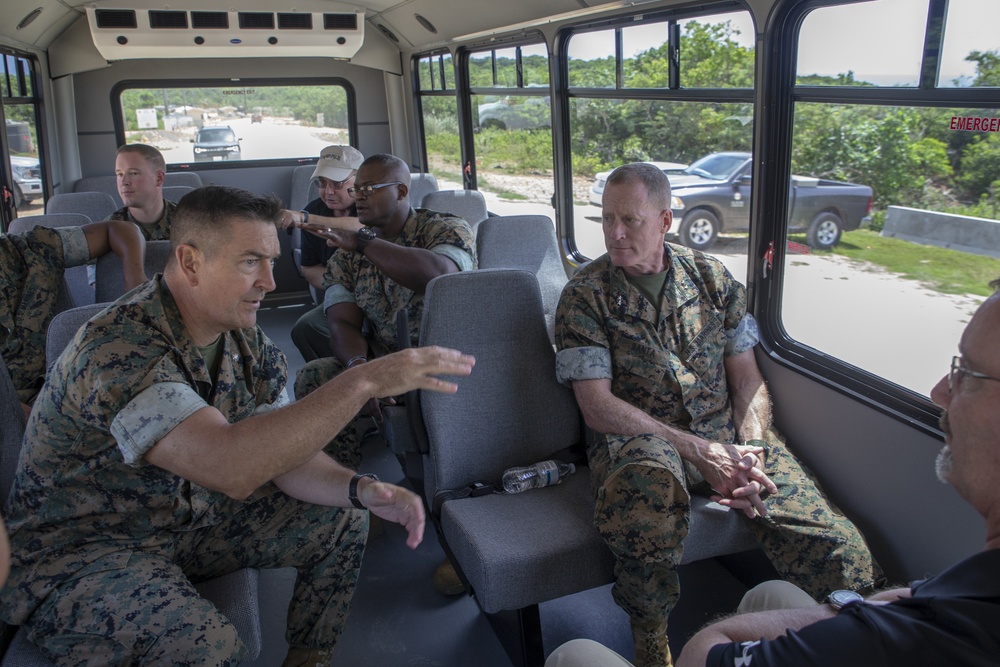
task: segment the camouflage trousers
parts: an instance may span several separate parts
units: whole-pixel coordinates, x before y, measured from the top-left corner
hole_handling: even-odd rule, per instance
[[[684,462],[667,440],[655,435],[609,436],[590,447],[589,458],[596,499],[595,524],[616,557],[616,580],[612,596],[636,624],[647,628],[662,624],[676,604],[680,594],[678,571],[690,522],[690,493],[709,493],[708,487],[691,465]],[[767,516],[748,521],[753,534],[780,575],[818,599],[835,589],[866,590],[883,577],[859,531],[831,504],[802,465],[788,451],[775,432],[768,434],[769,447],[764,457],[765,472],[778,488],[778,493],[764,498]]]
[[[337,376],[345,370],[344,364],[336,357],[326,357],[306,363],[297,373],[294,388],[294,394],[297,401]],[[361,461],[360,439],[358,433],[356,419],[351,419],[323,450],[343,465],[353,470],[357,470]]]
[[[59,292],[63,279],[64,260],[62,240],[54,229],[37,227],[19,236],[0,236],[0,265],[4,280],[0,281],[0,333],[2,337],[0,352],[11,376],[20,402],[32,404],[44,382],[46,332],[57,309]]]
[[[247,501],[241,511],[223,524],[171,535],[156,546],[106,554],[55,589],[25,623],[29,638],[49,659],[59,665],[91,666],[116,665],[235,665],[246,656],[246,650],[233,625],[211,602],[199,595],[193,584],[247,567],[260,568],[296,567],[298,573],[288,616],[286,636],[288,644],[319,649],[333,649],[346,622],[363,555],[368,525],[368,512],[302,503],[278,491]]]

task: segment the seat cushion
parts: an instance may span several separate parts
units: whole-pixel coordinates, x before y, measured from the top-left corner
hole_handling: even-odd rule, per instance
[[[441,508],[441,525],[446,541],[484,611],[489,613],[520,608],[614,582],[614,557],[593,525],[593,503],[588,468],[582,467],[558,485],[512,495],[499,494],[446,501]],[[698,495],[692,498],[692,518],[688,536],[685,541],[682,563],[754,549],[759,547],[745,520],[737,513]]]

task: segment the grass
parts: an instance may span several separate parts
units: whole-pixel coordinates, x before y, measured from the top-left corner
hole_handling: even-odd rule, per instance
[[[812,251],[816,254],[834,254],[846,257],[857,262],[869,262],[908,279],[920,281],[943,293],[988,296],[994,293],[988,282],[1000,278],[1000,259],[943,248],[913,243],[890,237],[883,237],[871,230],[861,229],[845,233],[842,237],[840,243],[830,251]],[[789,240],[805,243],[805,234],[790,234]]]

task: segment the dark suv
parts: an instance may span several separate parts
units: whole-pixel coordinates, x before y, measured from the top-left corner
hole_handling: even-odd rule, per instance
[[[240,160],[241,156],[240,140],[230,126],[206,126],[199,130],[196,137],[193,141],[194,145],[194,162],[200,162],[225,161]]]

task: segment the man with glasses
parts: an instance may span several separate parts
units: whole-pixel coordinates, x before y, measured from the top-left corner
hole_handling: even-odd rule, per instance
[[[319,197],[310,201],[302,211],[284,211],[281,219],[283,224],[301,226],[309,221],[328,228],[335,226],[355,231],[361,228],[354,205],[354,196],[347,191],[354,185],[355,176],[364,159],[363,153],[352,147],[336,145],[323,148],[311,178],[319,190]],[[325,311],[321,304],[301,317],[292,328],[291,338],[306,362],[332,355]],[[308,283],[322,294],[324,290],[323,279],[327,264],[337,248],[319,236],[307,233],[302,235],[301,252],[301,270]]]
[[[327,264],[323,282],[325,290],[323,307],[328,327],[332,355],[309,362],[298,372],[294,394],[300,399],[345,370],[399,348],[396,327],[396,313],[405,308],[408,317],[410,345],[417,345],[425,287],[430,280],[446,273],[473,269],[476,265],[474,236],[467,222],[449,214],[411,208],[409,197],[410,173],[406,164],[394,155],[379,154],[364,160],[357,173],[354,186],[347,191],[354,196],[359,224],[357,229],[346,225],[328,225],[329,220],[311,219],[306,223],[299,221],[300,227],[328,241],[338,249]],[[346,466],[360,463],[360,445],[355,428],[349,427],[343,430],[327,450]],[[378,422],[382,418],[378,401],[370,401],[367,411]],[[363,322],[370,335],[363,333]]]
[[[899,589],[883,591],[867,598],[841,591],[832,593],[827,604],[818,604],[788,582],[769,581],[748,592],[739,609],[770,609],[737,615],[707,626],[686,643],[677,667],[797,666],[886,665],[932,666],[943,665],[996,665],[1000,641],[1000,486],[995,482],[1000,475],[1000,339],[1000,292],[987,299],[966,327],[949,373],[931,390],[930,398],[943,409],[940,422],[946,441],[935,463],[939,481],[951,485],[986,520],[985,549],[936,575]],[[625,667],[630,664],[623,657],[589,640],[574,640],[556,649],[545,664],[549,667]],[[1000,291],[1000,278],[990,285]]]

